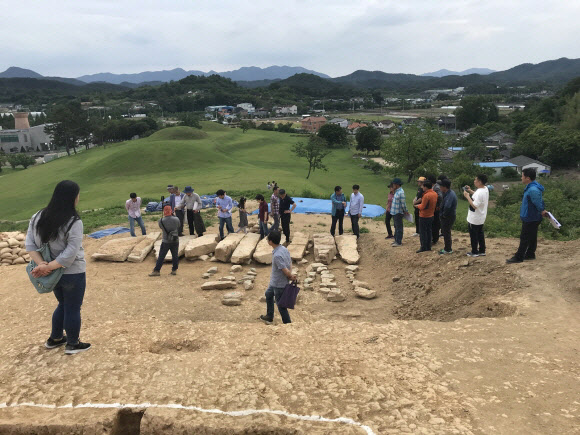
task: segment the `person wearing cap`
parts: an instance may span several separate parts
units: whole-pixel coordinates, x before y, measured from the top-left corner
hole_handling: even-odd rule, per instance
[[[439,182],[443,198],[441,203],[440,214],[441,229],[443,234],[444,242],[444,248],[439,251],[439,254],[449,254],[453,253],[452,248],[452,242],[451,229],[456,219],[457,197],[455,193],[451,188],[451,180],[444,178]]]
[[[394,238],[391,227],[390,223],[392,218],[390,211],[394,195],[394,190],[392,182],[388,185],[389,191],[386,207],[385,219],[385,223],[388,235],[387,235],[386,239],[389,239]]]
[[[421,176],[417,180],[418,189],[416,196],[413,200],[413,207],[421,203],[422,197],[424,192],[422,186],[423,186],[423,182],[427,180],[426,177]],[[420,235],[420,220],[419,209],[415,207],[414,214],[416,230],[412,237],[416,237]]]
[[[163,216],[159,221],[158,225],[162,230],[163,235],[158,257],[154,270],[148,275],[152,277],[160,275],[160,271],[168,252],[171,252],[172,258],[172,268],[171,275],[175,275],[178,268],[179,260],[179,239],[178,234],[180,223],[179,219],[174,216],[170,205],[166,205],[163,210]]]
[[[136,195],[136,193],[130,193],[130,199],[126,201],[126,209],[128,213],[129,224],[130,228],[130,234],[132,237],[136,237],[135,230],[135,222],[137,222],[141,229],[142,235],[146,235],[146,231],[144,223],[141,214],[141,198]]]
[[[290,243],[290,227],[291,215],[292,211],[296,208],[296,205],[292,198],[287,195],[284,189],[279,190],[280,201],[279,208],[280,206],[281,221],[283,234],[285,235],[285,243]]]
[[[184,196],[179,206],[180,209],[186,211],[190,235],[194,235],[194,229],[197,233],[198,237],[202,236],[206,229],[200,213],[202,206],[202,201],[200,197],[197,193],[194,193],[194,189],[190,186],[186,186],[184,190]],[[176,215],[178,210],[176,208]]]
[[[330,197],[332,205],[331,212],[332,217],[331,220],[331,227],[330,232],[333,237],[335,235],[336,225],[338,220],[339,231],[339,235],[343,235],[343,220],[347,203],[346,202],[346,198],[342,191],[341,186],[335,186],[334,193]]]
[[[395,242],[390,246],[397,247],[402,246],[403,232],[403,216],[408,213],[404,191],[402,187],[403,183],[400,178],[395,178],[392,182],[394,193],[390,211],[391,215],[392,215],[395,229],[394,236]]]
[[[432,241],[432,228],[437,201],[437,194],[432,189],[433,186],[430,180],[423,181],[423,190],[424,192],[420,203],[414,206],[419,210],[420,222],[420,249],[415,252],[419,253],[427,251],[431,251]]]
[[[231,198],[226,193],[223,189],[219,189],[216,193],[217,197],[216,202],[216,206],[218,209],[219,227],[220,239],[223,240],[224,238],[224,233],[223,228],[225,224],[228,234],[234,233],[234,230],[232,222],[231,211],[233,207],[233,202]]]

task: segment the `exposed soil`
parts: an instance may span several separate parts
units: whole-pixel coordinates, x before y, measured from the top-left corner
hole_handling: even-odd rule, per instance
[[[82,408],[50,410],[16,405],[28,402],[58,406],[87,403],[180,405],[227,411],[270,409],[304,416],[319,415],[331,420],[343,416],[371,428],[374,433],[580,434],[580,361],[578,260],[579,242],[539,241],[538,260],[509,266],[504,263],[518,245],[515,239],[488,239],[488,256],[470,260],[465,254],[469,238],[464,234],[454,234],[454,254],[442,256],[435,252],[415,254],[419,240],[406,231],[403,248],[392,248],[381,222],[366,220],[361,225],[371,230],[360,238],[361,261],[357,279],[368,283],[379,295],[373,300],[356,299],[339,258],[329,265],[347,298],[343,303],[330,303],[317,291],[301,291],[301,300],[292,314],[293,325],[282,325],[276,313],[275,326],[266,326],[256,319],[266,311],[261,298],[269,280],[270,266],[245,265],[237,277],[254,266],[258,273],[254,290],[246,291],[242,305],[233,307],[221,305],[222,291],[201,291],[202,275],[209,267],[218,265],[217,277],[229,275],[230,264],[182,260],[177,276],[169,276],[170,265],[163,266],[161,278],[147,277],[155,262],[151,254],[140,264],[93,262],[89,257],[107,240],[84,240],[88,263],[81,339],[92,343],[93,349],[77,356],[65,356],[62,349],[44,349],[55,301],[53,295],[38,295],[29,283],[23,267],[0,267],[0,339],[5,345],[0,355],[0,405],[0,434],[229,433],[353,433],[366,433],[362,427],[338,421],[306,421],[281,415],[255,414],[247,416],[217,415],[189,409],[140,408],[123,410]],[[329,231],[330,216],[294,215],[292,229],[311,233]],[[301,276],[305,277],[305,266],[299,266]]]

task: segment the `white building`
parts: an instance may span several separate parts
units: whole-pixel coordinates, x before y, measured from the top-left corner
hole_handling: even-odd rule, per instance
[[[277,115],[278,114],[291,115],[296,115],[298,110],[296,104],[291,106],[277,107],[275,110]]]
[[[328,121],[331,124],[336,124],[343,128],[347,128],[348,126],[348,120],[340,118],[335,118]]]
[[[0,130],[0,150],[7,154],[14,153],[37,152],[49,151],[53,149],[51,142],[51,136],[45,133],[44,130],[45,124],[22,129],[14,129]]]
[[[536,169],[536,174],[550,174],[551,170],[550,166],[534,159],[530,158],[526,156],[520,155],[509,160],[509,162],[517,166],[517,170],[520,174],[524,169],[531,168]]]
[[[250,103],[241,103],[236,106],[241,109],[247,111],[248,114],[253,114],[255,111],[255,107]]]

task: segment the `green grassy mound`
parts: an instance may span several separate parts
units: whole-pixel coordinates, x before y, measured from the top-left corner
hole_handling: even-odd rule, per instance
[[[208,134],[204,131],[195,128],[183,126],[176,126],[163,129],[153,134],[148,139],[158,141],[181,140],[198,140],[202,139],[207,138]]]

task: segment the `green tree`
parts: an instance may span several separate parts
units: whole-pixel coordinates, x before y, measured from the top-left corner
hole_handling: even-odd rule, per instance
[[[65,147],[67,154],[70,155],[70,147],[76,153],[77,144],[84,143],[88,145],[90,134],[90,124],[86,113],[81,108],[80,102],[75,101],[65,103],[54,106],[49,115],[49,123],[45,127],[45,132],[52,135],[54,144],[61,147]]]
[[[2,172],[2,168],[6,163],[7,162],[7,158],[5,154],[1,149],[0,152],[0,172]]]
[[[318,132],[318,136],[324,139],[327,143],[329,148],[347,148],[349,145],[348,134],[346,130],[337,124],[326,123],[320,128]]]
[[[240,128],[242,128],[243,133],[245,133],[250,129],[254,129],[256,128],[256,124],[252,121],[248,120],[244,120],[240,122]]]
[[[383,142],[382,137],[380,131],[372,127],[368,126],[366,127],[362,127],[358,129],[355,136],[357,144],[356,149],[366,151],[367,156],[371,151],[380,150]]]
[[[498,121],[499,117],[499,112],[494,103],[485,97],[481,96],[468,96],[463,98],[460,103],[461,107],[455,110],[457,129],[464,130],[476,125],[482,125],[488,122]]]
[[[9,155],[7,159],[9,163],[14,170],[17,166],[23,166],[25,170],[30,166],[35,164],[36,161],[34,157],[24,154],[20,153],[18,154],[13,154]]]
[[[561,126],[564,128],[571,129],[580,130],[580,92],[577,92],[575,95],[568,99],[566,104],[563,110],[563,117]]]
[[[301,141],[297,143],[293,146],[292,151],[297,157],[306,159],[309,165],[308,173],[306,179],[308,179],[311,173],[318,169],[325,171],[327,170],[326,166],[323,164],[323,160],[331,151],[324,139],[315,135],[310,135],[307,142],[305,143]]]
[[[408,178],[409,183],[415,175],[421,173],[436,172],[440,156],[440,150],[446,147],[447,143],[445,137],[438,129],[425,125],[412,125],[405,128],[400,133],[390,135],[383,148],[385,160],[389,161],[395,166],[396,170],[406,174]]]

